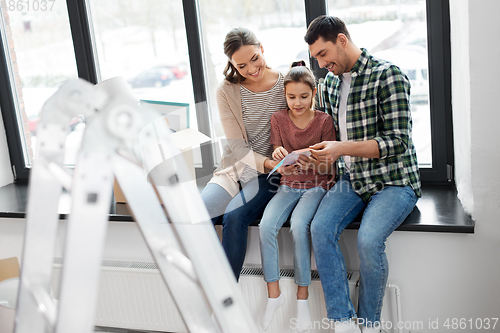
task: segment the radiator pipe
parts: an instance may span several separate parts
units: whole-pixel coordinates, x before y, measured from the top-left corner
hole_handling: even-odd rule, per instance
[[[399,286],[395,284],[391,283],[387,283],[387,288],[393,288],[395,293],[396,303],[396,311],[397,311],[396,315],[397,319],[398,331],[399,333],[403,333],[402,320],[402,308],[400,298],[401,295]]]

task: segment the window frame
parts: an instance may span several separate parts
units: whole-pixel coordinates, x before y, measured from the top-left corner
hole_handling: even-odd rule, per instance
[[[432,168],[420,168],[422,183],[430,182],[434,184],[453,184],[453,136],[451,104],[451,57],[449,0],[426,0],[427,10],[427,24],[431,121]],[[204,52],[198,4],[198,0],[182,0],[192,77],[194,98],[199,131],[211,137],[211,117]],[[13,93],[15,88],[10,67],[10,58],[4,26],[2,26],[0,37],[0,103],[15,182],[26,182],[29,177],[29,168],[24,163],[21,133],[18,129],[17,104],[17,95]],[[93,44],[90,8],[86,0],[66,1],[79,77],[95,84],[99,81],[95,49]],[[197,179],[209,175],[215,168],[214,152],[211,145],[202,145],[201,150],[203,168],[196,168]],[[316,17],[328,13],[326,0],[304,0],[307,25]],[[315,58],[310,58],[311,67],[318,79],[326,76],[326,69],[320,69]]]
[[[190,62],[196,112],[198,125],[198,131],[212,138],[212,131],[209,106],[210,104],[210,97],[208,93],[209,89],[204,56],[204,49],[201,27],[200,12],[197,0],[182,0],[184,12],[184,19],[188,44],[188,50]],[[196,179],[201,179],[211,174],[215,168],[214,149],[210,143],[205,145],[200,145],[202,164],[202,168],[195,168],[196,175]]]
[[[17,97],[17,93],[15,93],[16,85],[14,81],[14,77],[11,66],[11,55],[8,46],[8,38],[6,34],[6,30],[3,11],[8,9],[3,6],[4,2],[2,2],[2,13],[0,16],[0,107],[2,114],[13,175],[15,182],[26,182],[29,176],[29,169],[24,163],[24,157],[21,133],[18,129],[20,125],[18,121],[18,111],[19,105]]]

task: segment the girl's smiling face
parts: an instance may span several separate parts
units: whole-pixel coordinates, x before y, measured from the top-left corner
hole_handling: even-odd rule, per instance
[[[301,82],[290,82],[284,87],[287,104],[292,113],[295,117],[299,117],[303,115],[308,113],[311,109],[313,99],[316,93],[316,89],[312,91],[311,87],[305,83]]]
[[[232,63],[238,71],[240,75],[246,79],[256,82],[260,81],[264,76],[265,71],[266,67],[265,61],[263,55],[263,50],[262,46],[249,45],[245,45],[240,47],[232,56],[231,61]]]

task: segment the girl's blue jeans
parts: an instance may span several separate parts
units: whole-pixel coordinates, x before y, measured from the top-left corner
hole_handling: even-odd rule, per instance
[[[327,191],[321,187],[316,187],[309,189],[301,189],[291,188],[285,185],[281,185],[277,193],[271,200],[265,209],[264,214],[259,225],[260,245],[264,278],[265,282],[273,282],[279,280],[279,254],[277,237],[280,229],[290,216],[290,231],[292,235],[294,247],[294,261],[295,283],[299,286],[308,286],[311,281],[311,251],[310,224],[318,206]]]
[[[278,190],[280,179],[280,175],[273,175],[267,179],[267,174],[263,174],[246,183],[242,183],[242,190],[233,198],[224,188],[217,184],[210,183],[205,187],[201,193],[202,198],[209,213],[214,225],[222,218],[222,244],[232,269],[237,280],[238,280],[244,261],[247,247],[248,229],[249,225],[257,219],[262,213],[268,203]]]
[[[388,237],[405,219],[412,211],[418,199],[411,187],[387,186],[373,196],[369,202],[365,203],[362,199],[353,189],[348,175],[344,175],[324,197],[321,202],[311,225],[311,234],[315,258],[323,289],[328,318],[337,321],[356,317],[356,313],[350,298],[348,282],[346,276],[346,267],[339,243],[339,237],[343,230],[364,210],[357,238],[357,245],[360,258],[360,289],[357,316],[362,324],[367,326],[379,325],[383,299],[388,277],[388,264],[385,252],[385,243]]]

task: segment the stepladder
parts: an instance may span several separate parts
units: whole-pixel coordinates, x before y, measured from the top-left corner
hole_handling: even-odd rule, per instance
[[[192,175],[186,165],[182,153],[171,141],[171,132],[163,116],[138,103],[118,78],[96,86],[80,79],[67,81],[43,106],[35,159],[30,174],[25,235],[15,325],[15,333],[88,333],[93,332],[102,256],[107,229],[113,183],[116,179],[127,200],[130,211],[141,232],[155,262],[189,332],[258,332],[257,327],[250,315]],[[50,284],[59,217],[58,203],[63,190],[71,193],[71,208],[67,220],[62,271],[58,301],[53,300],[50,293]],[[69,131],[69,121],[76,115],[85,116],[86,128],[72,173],[63,163],[65,139]],[[158,169],[158,160],[161,165],[161,172],[150,172]]]

